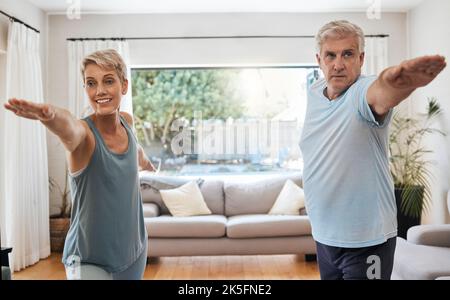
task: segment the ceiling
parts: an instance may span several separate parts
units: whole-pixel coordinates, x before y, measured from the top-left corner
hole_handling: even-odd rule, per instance
[[[369,7],[380,7],[382,12],[405,12],[426,0],[341,0],[337,1],[323,0],[64,0],[28,0],[30,3],[51,14],[62,14],[78,5],[81,9],[81,13],[195,13],[245,12],[366,12]]]

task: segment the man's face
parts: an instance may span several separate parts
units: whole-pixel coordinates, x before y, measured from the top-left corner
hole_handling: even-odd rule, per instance
[[[335,98],[355,82],[358,77],[361,73],[361,69],[364,59],[364,53],[360,53],[358,45],[358,38],[353,36],[339,39],[328,38],[323,42],[320,54],[315,54],[320,67],[324,74],[327,82],[327,92],[331,100]]]

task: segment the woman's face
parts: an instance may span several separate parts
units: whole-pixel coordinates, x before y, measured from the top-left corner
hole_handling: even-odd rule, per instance
[[[122,95],[126,94],[128,86],[128,81],[126,80],[122,83],[114,69],[109,70],[101,68],[101,67],[95,64],[88,64],[85,69],[85,76],[84,80],[85,84],[85,89],[89,98],[91,107],[92,107],[96,114],[107,115],[115,113],[118,109],[120,105]]]

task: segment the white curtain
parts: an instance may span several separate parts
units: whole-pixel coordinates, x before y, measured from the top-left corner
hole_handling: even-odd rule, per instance
[[[132,114],[131,89],[131,74],[129,64],[129,49],[127,41],[113,40],[87,40],[85,41],[68,41],[69,75],[69,109],[73,115],[79,118],[86,116],[91,113],[91,110],[87,96],[83,87],[83,79],[80,70],[81,62],[85,56],[97,50],[112,49],[116,50],[123,58],[127,66],[127,77],[129,82],[128,91],[126,95],[122,99],[120,110]]]
[[[49,196],[46,129],[40,122],[17,117],[12,113],[7,111],[3,113],[2,131],[0,144],[2,148],[0,160],[2,172],[2,188],[0,196],[1,208],[1,245],[13,248],[10,264],[12,270],[17,271],[50,255],[49,218]],[[43,102],[42,78],[39,49],[39,34],[23,25],[13,21],[9,26],[6,62],[6,98],[15,97],[41,103]]]
[[[365,61],[362,70],[362,74],[367,75],[380,75],[381,71],[388,67],[388,37],[365,37]]]

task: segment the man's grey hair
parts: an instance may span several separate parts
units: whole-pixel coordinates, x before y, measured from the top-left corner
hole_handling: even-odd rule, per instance
[[[320,29],[316,36],[316,44],[317,52],[320,53],[323,42],[329,38],[336,39],[340,39],[348,37],[354,36],[358,38],[359,50],[361,53],[364,52],[365,43],[363,30],[357,25],[345,20],[336,20],[338,21],[333,21],[326,24]]]

